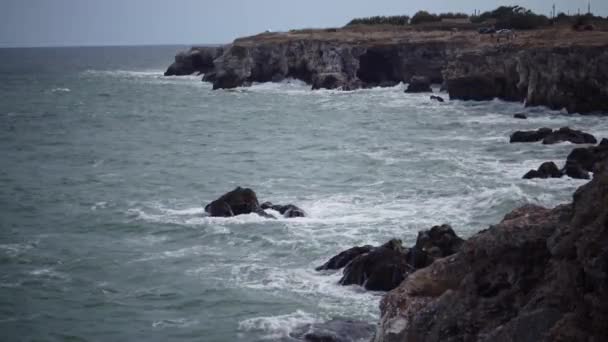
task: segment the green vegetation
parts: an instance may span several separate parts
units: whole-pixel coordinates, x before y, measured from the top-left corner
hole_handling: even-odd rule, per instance
[[[527,30],[534,29],[549,25],[550,23],[549,19],[545,16],[536,14],[530,10],[520,6],[501,6],[492,11],[485,12],[478,16],[471,17],[471,21],[475,23],[482,23],[488,21],[496,21],[495,26],[497,29],[508,28],[523,30]]]
[[[410,17],[405,15],[401,16],[377,16],[362,18],[357,18],[350,21],[346,26],[361,25],[397,25],[401,26],[409,24]]]

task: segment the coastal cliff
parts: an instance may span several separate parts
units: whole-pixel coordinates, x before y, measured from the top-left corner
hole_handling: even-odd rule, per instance
[[[374,342],[436,341],[600,341],[608,337],[608,327],[605,323],[608,319],[608,223],[608,164],[604,163],[597,171],[592,181],[575,191],[572,203],[550,209],[528,205],[507,214],[502,222],[469,238],[457,254],[437,261],[430,266],[412,274],[397,288],[387,294],[381,302],[381,321]]]
[[[213,89],[227,89],[250,85],[255,82],[278,82],[288,78],[300,79],[314,88],[351,90],[360,88],[395,85],[401,82],[408,83],[413,76],[427,77],[433,83],[443,83],[452,99],[471,100],[487,100],[495,98],[524,102],[529,106],[545,105],[553,109],[565,109],[569,112],[587,113],[608,111],[608,32],[574,32],[570,30],[543,30],[520,33],[515,40],[498,42],[493,37],[472,32],[424,32],[402,29],[358,29],[299,30],[286,33],[267,33],[235,40],[232,44],[221,47],[197,47],[177,55],[174,62],[164,75],[204,74],[203,80],[213,83]]]

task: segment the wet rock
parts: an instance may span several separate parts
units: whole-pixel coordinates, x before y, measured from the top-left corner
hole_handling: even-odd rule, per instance
[[[316,268],[317,271],[326,270],[335,270],[340,269],[348,265],[352,260],[361,255],[370,252],[374,247],[370,245],[366,245],[361,247],[357,246],[344,251],[333,257],[323,265]]]
[[[400,240],[395,239],[380,247],[374,248],[369,252],[358,256],[349,263],[344,270],[343,276],[339,282],[342,285],[362,285],[366,290],[377,291],[388,291],[398,286],[413,269],[407,262],[407,254],[404,249]]]
[[[415,93],[428,92],[432,92],[431,86],[431,82],[429,78],[424,76],[415,76],[410,79],[407,89],[404,91],[407,93]]]
[[[304,210],[292,204],[284,205],[275,205],[270,202],[264,202],[261,206],[262,209],[271,209],[277,211],[282,215],[287,218],[306,217]]]
[[[517,119],[527,119],[527,116],[525,114],[521,113],[515,113],[513,117]]]
[[[310,324],[295,328],[290,336],[300,341],[313,342],[349,342],[368,341],[372,338],[375,331],[375,325],[364,321],[334,319],[327,322],[321,323]]]
[[[567,158],[567,163],[574,163],[579,165],[584,170],[588,172],[594,172],[596,166],[604,161],[608,161],[608,145],[605,138],[599,145],[585,148],[576,148],[571,151]]]
[[[536,170],[531,170],[522,178],[526,179],[543,178],[543,179],[550,178],[562,178],[563,174],[554,162],[545,162]]]
[[[565,166],[564,169],[565,174],[570,177],[576,179],[590,179],[590,175],[589,174],[581,165],[576,162],[572,161],[567,161]]]
[[[211,217],[230,217],[245,214],[256,213],[265,217],[273,217],[265,213],[260,206],[255,192],[248,188],[238,187],[232,191],[225,194],[216,200],[206,205],[205,210]]]
[[[553,132],[551,128],[541,128],[535,131],[517,131],[513,133],[510,137],[510,143],[531,142],[537,142],[542,140]]]
[[[431,95],[430,98],[432,100],[434,100],[440,102],[444,102],[444,99],[442,97],[438,96]]]
[[[596,138],[592,135],[581,131],[572,129],[568,127],[563,127],[558,130],[554,131],[543,139],[543,144],[553,144],[566,141],[570,142],[574,144],[596,144],[597,142]]]

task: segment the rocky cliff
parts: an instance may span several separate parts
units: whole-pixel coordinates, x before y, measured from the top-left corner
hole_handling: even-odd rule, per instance
[[[421,341],[604,341],[608,339],[608,234],[608,164],[604,163],[596,173],[592,181],[577,190],[571,203],[551,209],[528,205],[507,214],[502,222],[479,233],[466,241],[457,254],[434,262],[431,266],[413,273],[397,288],[386,295],[381,302],[381,321],[375,342]]]
[[[448,62],[443,72],[451,99],[474,100],[486,100],[497,98],[514,101],[523,101],[529,106],[544,105],[557,110],[564,108],[569,112],[587,113],[596,111],[601,112],[608,112],[608,51],[605,46],[584,46],[550,47],[521,49],[508,45],[471,52],[466,51],[456,56]]]
[[[422,32],[404,29],[385,29],[379,31],[342,29],[291,31],[287,33],[267,33],[235,40],[232,44],[224,47],[198,47],[177,55],[165,75],[177,75],[204,73],[204,80],[213,83],[213,89],[247,86],[254,82],[275,82],[290,78],[303,80],[315,89],[323,88],[348,90],[366,87],[391,86],[401,82],[408,83],[413,76],[423,76],[435,83],[445,83],[451,99],[472,100],[485,100],[497,98],[513,101],[522,101],[531,106],[544,105],[554,109],[566,108],[570,112],[588,113],[593,112],[608,112],[608,32],[579,33],[568,30],[543,30],[521,33],[515,40],[499,43],[492,37],[471,32]]]

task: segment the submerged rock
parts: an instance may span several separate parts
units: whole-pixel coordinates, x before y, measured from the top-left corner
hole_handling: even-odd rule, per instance
[[[430,98],[432,100],[438,101],[439,102],[443,102],[445,101],[442,97],[438,96],[431,95]]]
[[[531,142],[537,142],[542,140],[553,132],[553,130],[549,128],[544,128],[544,127],[534,131],[517,131],[513,133],[510,137],[510,143]]]
[[[431,82],[429,78],[424,76],[415,76],[410,79],[407,89],[404,91],[407,93],[415,93],[428,92],[432,92],[431,86]]]
[[[296,340],[308,342],[350,342],[369,341],[373,336],[376,329],[376,325],[363,321],[334,319],[327,322],[303,325],[294,329],[290,336]]]
[[[266,202],[261,205],[261,209],[271,209],[277,211],[282,215],[287,218],[304,217],[306,216],[304,210],[292,204],[284,205],[275,205],[270,202]]]
[[[527,119],[527,116],[523,113],[515,113],[513,117],[517,119]]]

